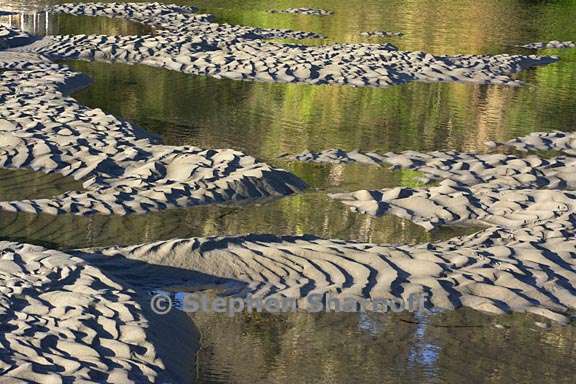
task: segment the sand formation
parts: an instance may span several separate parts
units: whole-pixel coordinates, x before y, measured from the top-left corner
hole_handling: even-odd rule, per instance
[[[96,3],[92,4],[66,4],[49,7],[47,12],[79,15],[120,17],[133,21],[151,25],[158,29],[154,35],[138,36],[52,36],[20,49],[43,54],[54,59],[75,59],[113,61],[161,67],[186,73],[241,80],[250,80],[274,82],[298,82],[314,84],[343,84],[357,86],[383,87],[415,81],[435,82],[440,81],[457,81],[481,83],[516,85],[520,82],[509,77],[514,73],[533,66],[553,63],[557,58],[548,57],[508,55],[482,56],[467,55],[447,56],[436,56],[422,52],[401,51],[389,44],[338,44],[322,46],[304,46],[273,43],[265,40],[272,38],[317,38],[321,36],[314,33],[244,27],[213,23],[210,15],[195,14],[193,8],[149,3],[132,3],[120,4]]]
[[[154,346],[149,323],[144,316],[141,301],[130,279],[141,287],[174,286],[192,288],[208,285],[224,287],[229,295],[245,295],[249,293],[262,298],[284,296],[297,299],[300,308],[307,309],[307,298],[314,294],[345,298],[408,300],[411,294],[425,295],[428,308],[447,309],[466,307],[492,313],[528,312],[562,323],[567,323],[576,307],[575,274],[572,251],[576,245],[576,217],[571,213],[553,221],[520,229],[493,227],[475,234],[437,243],[414,246],[376,245],[305,237],[281,237],[270,235],[182,239],[125,247],[113,247],[62,252],[24,244],[0,242],[0,278],[3,282],[0,292],[0,315],[4,325],[10,329],[1,340],[0,368],[4,376],[43,382],[63,377],[110,382],[155,382],[160,375],[169,375]],[[146,273],[135,275],[133,262],[137,264]],[[125,276],[123,281],[102,270]],[[155,268],[170,268],[168,272],[157,273]]]
[[[276,10],[271,10],[270,13],[285,14],[295,14],[299,15],[318,16],[328,16],[333,15],[333,12],[327,10],[315,8],[286,8],[288,9]]]
[[[69,254],[36,246],[1,241],[0,246],[0,319],[3,329],[0,341],[0,372],[3,382],[25,383],[60,383],[73,379],[87,382],[146,383],[162,377],[165,366],[159,358],[148,333],[149,324],[142,314],[142,309],[134,297],[135,292],[110,279],[98,269]]]
[[[38,382],[59,382],[71,379],[110,382],[158,382],[166,372],[136,290],[175,286],[224,285],[229,294],[284,295],[304,301],[312,294],[329,293],[358,298],[405,298],[412,293],[426,294],[429,308],[448,309],[467,307],[493,313],[530,312],[566,324],[576,309],[574,250],[576,246],[576,195],[570,192],[576,183],[574,133],[536,133],[504,143],[490,143],[494,148],[505,146],[522,151],[553,150],[564,153],[551,159],[528,156],[447,152],[385,154],[333,151],[295,155],[293,160],[366,164],[419,170],[426,180],[440,185],[422,189],[396,188],[331,195],[358,210],[375,215],[390,213],[411,219],[429,230],[440,225],[482,223],[490,227],[470,236],[416,246],[364,244],[340,240],[262,235],[172,240],[127,247],[112,247],[61,252],[14,242],[0,242],[0,319],[6,328],[0,341],[0,371],[5,377]],[[305,37],[311,34],[214,24],[209,16],[193,14],[194,8],[146,4],[116,4],[65,5],[49,8],[54,12],[121,17],[155,26],[160,30],[153,37],[59,36],[36,40],[13,29],[3,28],[0,45],[8,50],[0,51],[0,167],[54,172],[84,180],[84,191],[74,191],[49,199],[1,202],[1,209],[36,213],[119,214],[286,195],[304,187],[296,177],[235,151],[166,146],[133,125],[97,110],[84,107],[65,94],[88,83],[86,78],[49,59],[74,58],[148,64],[196,74],[254,80],[384,86],[413,81],[463,81],[516,84],[510,73],[554,60],[532,56],[434,56],[420,52],[401,52],[388,45],[338,45],[323,47],[301,47],[264,42],[268,37]],[[171,267],[167,273],[136,274],[132,263],[152,267]],[[110,265],[122,276],[111,278]]]
[[[444,242],[411,246],[380,245],[318,239],[311,236],[297,237],[281,237],[270,235],[185,239],[159,242],[128,247],[114,247],[81,251],[78,255],[87,260],[100,257],[138,260],[160,265],[167,265],[203,273],[206,278],[202,281],[189,281],[188,285],[224,282],[230,294],[241,295],[249,293],[262,297],[281,295],[298,299],[302,309],[307,307],[306,298],[312,294],[333,294],[342,297],[367,298],[402,298],[406,301],[410,294],[426,294],[429,308],[454,309],[464,306],[491,313],[531,312],[559,322],[569,321],[568,313],[576,308],[576,298],[573,285],[576,277],[571,251],[576,245],[574,238],[576,215],[565,215],[560,219],[528,228],[512,229],[493,227],[473,235],[455,238]],[[178,286],[187,285],[178,280]]]
[[[537,42],[524,45],[520,47],[531,49],[544,49],[549,48],[547,49],[569,48],[576,48],[576,43],[571,41],[563,41],[565,42],[557,41],[552,41],[548,42]]]
[[[3,25],[0,25],[0,49],[5,49],[15,47],[26,44],[28,44],[33,41],[33,38],[27,33],[20,31],[20,30]]]
[[[405,34],[401,32],[385,31],[371,31],[367,32],[361,32],[360,34],[361,36],[370,37],[393,37],[391,36],[399,37],[404,35]]]
[[[162,145],[128,122],[120,120],[97,109],[90,109],[77,104],[74,99],[64,97],[63,91],[86,84],[87,78],[62,66],[55,64],[36,54],[0,52],[0,68],[5,69],[0,84],[0,145],[0,167],[15,169],[29,169],[46,173],[57,173],[83,180],[84,191],[72,191],[50,199],[0,202],[0,210],[55,214],[70,213],[80,215],[141,213],[163,209],[204,204],[240,201],[290,194],[305,187],[301,181],[287,172],[275,169],[247,155],[230,149],[206,150],[190,146],[176,147]]]
[[[537,156],[520,157],[508,154],[481,154],[437,151],[428,153],[409,151],[381,155],[373,153],[350,152],[329,150],[318,153],[305,153],[287,158],[307,162],[349,163],[353,162],[375,165],[389,165],[394,169],[410,169],[422,172],[421,182],[440,182],[437,186],[419,189],[399,187],[379,190],[364,190],[347,193],[336,193],[329,196],[350,206],[356,211],[376,216],[392,214],[409,219],[429,230],[441,226],[457,224],[474,224],[497,225],[509,228],[515,228],[554,219],[568,212],[574,212],[576,205],[576,196],[569,191],[576,187],[576,159],[566,156],[558,156],[551,159],[543,159]],[[554,134],[534,134],[525,138],[544,136]],[[504,146],[524,141],[517,139]],[[573,135],[563,134],[563,138]]]
[[[0,43],[12,48],[2,54],[0,64],[5,71],[0,96],[6,101],[0,111],[2,136],[5,148],[0,159],[4,168],[25,168],[45,172],[56,172],[84,180],[85,191],[73,191],[51,199],[7,202],[0,202],[0,209],[35,213],[112,214],[142,213],[162,209],[285,195],[302,189],[305,185],[292,175],[260,163],[253,158],[232,150],[203,150],[192,147],[170,147],[160,145],[135,127],[97,110],[91,110],[63,97],[62,91],[87,84],[85,78],[49,61],[46,56],[52,59],[76,58],[121,61],[167,67],[185,72],[232,78],[277,81],[329,82],[358,85],[391,85],[413,80],[431,80],[461,79],[473,81],[516,83],[506,75],[530,65],[542,64],[552,59],[533,56],[468,56],[436,57],[420,52],[401,52],[388,45],[340,45],[321,47],[297,47],[261,41],[273,37],[311,37],[306,33],[212,24],[210,15],[197,15],[191,7],[143,3],[115,4],[61,4],[50,8],[50,12],[123,17],[160,28],[154,36],[56,36],[37,39],[5,27]],[[380,75],[358,77],[359,65]],[[232,70],[245,59],[247,71]],[[397,55],[390,64],[386,55]],[[259,66],[258,56],[267,65]],[[335,77],[333,69],[341,74]],[[350,70],[350,76],[342,74]]]
[[[504,143],[492,142],[488,142],[487,145],[491,148],[506,147],[510,147],[523,152],[534,151],[555,151],[564,153],[571,156],[576,155],[576,133],[570,132],[554,131],[552,132],[533,132],[523,137],[515,138]]]

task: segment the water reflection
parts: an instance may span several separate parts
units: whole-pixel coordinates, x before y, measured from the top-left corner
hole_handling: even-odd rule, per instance
[[[42,12],[33,12],[31,13],[19,12],[9,13],[6,15],[0,14],[0,24],[2,24],[17,28],[25,32],[35,35],[45,35],[49,34],[50,26],[48,13]]]
[[[95,85],[75,95],[81,102],[129,118],[150,131],[161,133],[170,144],[191,144],[203,147],[232,147],[270,161],[282,153],[335,148],[381,151],[454,149],[467,150],[484,150],[484,142],[488,140],[504,140],[535,131],[560,129],[569,131],[575,128],[576,108],[573,96],[576,92],[576,51],[566,50],[560,63],[528,71],[520,76],[527,84],[522,87],[514,87],[456,84],[433,84],[415,83],[383,89],[240,82],[207,78],[142,66],[82,62],[70,63],[74,69],[88,74],[96,80]]]
[[[40,199],[53,196],[67,190],[82,190],[81,183],[70,178],[55,174],[48,175],[40,172],[36,172],[28,170],[16,170],[0,169],[0,201],[6,201],[22,199]]]
[[[259,315],[228,317],[224,315],[195,314],[191,317],[201,331],[202,345],[199,355],[198,383],[212,384],[223,383],[343,383],[459,383],[463,382],[484,383],[571,383],[573,376],[572,362],[576,355],[573,345],[575,327],[554,327],[546,331],[535,326],[532,319],[517,315],[504,318],[484,315],[466,309],[454,312],[442,313],[423,318],[415,318],[408,314],[345,314],[325,313],[319,314]],[[372,326],[365,327],[368,320]]]
[[[414,84],[384,89],[250,83],[196,77],[148,67],[75,62],[70,65],[94,78],[94,85],[75,95],[81,102],[132,120],[147,129],[161,134],[167,143],[239,149],[294,172],[312,186],[309,192],[288,198],[246,206],[204,207],[125,217],[75,217],[0,213],[0,236],[66,248],[143,242],[179,237],[248,233],[305,234],[373,242],[414,243],[455,236],[457,229],[427,234],[413,224],[390,216],[377,219],[355,214],[327,198],[325,192],[400,185],[418,186],[414,174],[367,167],[303,165],[278,162],[278,154],[332,148],[380,151],[452,149],[481,150],[486,139],[503,140],[538,130],[573,130],[576,126],[576,50],[548,50],[540,53],[560,55],[561,62],[519,74],[527,85],[517,88],[463,84]],[[405,314],[379,316],[354,314],[227,316],[196,314],[192,318],[203,334],[198,369],[199,383],[498,383],[573,383],[576,327],[554,327],[546,331],[534,325],[534,318],[523,316],[493,317],[463,310],[414,319]],[[199,5],[225,22],[272,27],[282,27],[325,33],[327,41],[374,42],[391,41],[402,49],[425,50],[436,54],[529,52],[512,48],[513,44],[544,40],[573,40],[576,36],[576,6],[571,2],[503,0],[474,1],[372,0],[330,1],[197,0],[164,2]],[[22,23],[36,33],[92,33],[125,34],[145,33],[140,26],[110,19],[69,17],[49,18],[47,28],[41,14],[36,19],[24,18]],[[50,184],[54,189],[44,189],[40,175],[34,191],[28,182],[15,182],[9,174],[0,176],[4,189],[0,198],[60,192],[76,187],[69,180]],[[269,8],[308,6],[336,10],[334,17],[320,18],[267,14]],[[358,32],[371,30],[401,31],[407,34],[401,38],[362,38]],[[10,4],[31,5],[31,1],[0,1],[0,6]]]
[[[150,34],[154,32],[153,28],[145,25],[121,19],[115,19],[104,17],[77,16],[60,14],[56,15],[30,9],[17,7],[18,11],[10,12],[6,15],[0,14],[0,24],[6,25],[17,28],[23,31],[36,36],[79,34],[97,34],[120,35],[137,35]],[[0,2],[0,9],[2,9],[2,2]]]

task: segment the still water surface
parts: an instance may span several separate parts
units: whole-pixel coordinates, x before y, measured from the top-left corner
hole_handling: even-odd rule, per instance
[[[372,242],[413,243],[448,238],[474,229],[447,229],[427,234],[410,222],[392,217],[374,218],[356,214],[326,197],[326,192],[397,186],[418,186],[416,173],[361,166],[330,166],[288,163],[276,159],[283,153],[335,148],[377,151],[422,150],[483,150],[485,140],[504,140],[535,131],[576,130],[576,49],[538,51],[559,56],[560,62],[518,74],[526,83],[522,88],[463,84],[411,84],[384,89],[254,83],[212,79],[141,66],[78,62],[66,63],[92,77],[94,84],[74,95],[82,103],[116,114],[162,136],[166,144],[191,144],[206,148],[234,148],[296,173],[311,186],[305,193],[283,199],[244,206],[204,207],[125,217],[75,217],[0,213],[0,236],[64,248],[135,243],[179,237],[249,233],[304,234]],[[494,318],[465,310],[415,320],[407,315],[373,317],[355,314],[226,317],[206,314],[192,316],[202,335],[197,379],[202,383],[459,383],[513,383],[517,382],[572,383],[575,374],[576,342],[574,326],[544,330],[524,315]],[[576,3],[569,1],[552,2],[499,0],[477,1],[378,1],[374,0],[326,1],[200,0],[172,2],[200,6],[203,11],[214,13],[221,22],[268,27],[282,27],[323,33],[328,38],[312,43],[349,42],[391,42],[401,49],[426,51],[436,54],[534,53],[513,45],[546,40],[576,40]],[[116,19],[40,15],[11,21],[39,34],[103,33],[108,34],[150,34],[150,28]],[[6,200],[18,196],[41,197],[80,187],[69,180],[31,173],[6,171],[0,173],[0,198]],[[303,6],[334,10],[336,15],[325,18],[268,14],[267,9]],[[358,33],[375,30],[404,32],[404,37],[364,38]],[[33,8],[34,2],[0,1],[1,6],[20,3]]]

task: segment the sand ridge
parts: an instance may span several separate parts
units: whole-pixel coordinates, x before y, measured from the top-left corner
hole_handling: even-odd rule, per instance
[[[23,45],[28,44],[35,40],[31,35],[18,29],[14,28],[4,25],[0,25],[0,49],[12,48]]]
[[[576,195],[570,191],[576,187],[576,158],[565,155],[544,159],[534,155],[519,157],[511,154],[491,153],[486,154],[436,151],[427,153],[412,151],[381,154],[369,152],[328,150],[320,152],[310,152],[284,157],[293,160],[311,162],[338,163],[356,163],[381,166],[387,164],[393,169],[410,169],[422,172],[421,183],[438,182],[440,185],[417,189],[402,187],[329,194],[329,196],[350,206],[353,210],[375,216],[392,214],[411,220],[429,230],[442,226],[458,224],[474,224],[497,225],[514,228],[551,220],[576,209]],[[532,148],[539,145],[541,149],[560,149],[552,145],[544,146],[539,133],[526,137],[526,143],[531,143]],[[521,137],[499,146],[523,147],[517,143],[525,142]],[[571,135],[557,134],[542,135],[563,138]]]
[[[158,356],[141,301],[132,285],[151,288],[175,286],[192,288],[208,284],[225,287],[228,296],[287,297],[296,299],[302,309],[306,309],[308,296],[329,294],[333,297],[407,300],[411,294],[425,295],[427,308],[434,310],[449,310],[465,307],[491,313],[528,312],[561,323],[568,323],[576,308],[574,255],[573,250],[576,246],[576,215],[566,214],[553,221],[516,229],[494,226],[473,235],[457,237],[447,241],[412,246],[367,244],[338,240],[325,240],[310,236],[288,236],[258,235],[179,239],[125,247],[119,246],[62,252],[14,242],[0,242],[0,317],[10,329],[0,341],[4,353],[0,354],[0,368],[4,376],[27,380],[60,382],[61,377],[112,382],[156,382],[165,372],[165,365]],[[47,365],[60,368],[56,371],[46,369]]]
[[[574,258],[571,252],[575,247],[574,232],[575,215],[564,215],[556,220],[528,228],[510,229],[495,226],[472,235],[455,238],[448,241],[414,246],[365,244],[339,240],[326,240],[308,236],[294,236],[252,235],[233,237],[182,239],[125,247],[112,247],[79,251],[82,258],[119,257],[196,271],[212,277],[212,282],[226,279],[230,294],[239,295],[251,294],[261,297],[295,297],[306,310],[306,298],[313,294],[320,295],[331,294],[342,297],[367,298],[401,298],[407,301],[410,294],[426,294],[428,308],[445,309],[456,309],[464,306],[491,313],[530,312],[560,322],[567,322],[576,307]],[[230,280],[237,282],[236,288],[230,290]],[[208,282],[189,281],[191,285]]]
[[[303,7],[299,8],[290,8],[279,10],[270,10],[269,13],[284,14],[294,14],[298,15],[319,16],[328,16],[333,15],[332,11],[316,8],[308,8]]]
[[[510,76],[516,72],[531,67],[556,62],[556,57],[523,56],[502,54],[493,56],[471,55],[436,56],[423,52],[400,51],[390,44],[340,44],[313,46],[274,43],[266,40],[272,38],[320,38],[316,33],[234,26],[214,23],[211,16],[195,14],[193,8],[149,3],[95,3],[91,4],[63,4],[47,7],[47,12],[80,15],[119,17],[157,27],[156,35],[134,36],[108,36],[86,35],[45,37],[42,42],[22,49],[44,54],[55,59],[73,59],[113,61],[154,66],[186,73],[238,80],[383,87],[415,81],[431,82],[456,81],[490,84],[520,85],[519,81]]]
[[[552,131],[554,132],[534,132],[522,137],[515,138],[505,142],[497,142],[491,141],[486,143],[489,148],[512,148],[516,150],[524,152],[535,151],[557,151],[572,156],[576,153],[576,133],[572,132]]]
[[[261,198],[281,196],[299,191],[305,187],[304,183],[288,172],[271,167],[233,149],[207,150],[190,146],[166,146],[128,122],[120,120],[97,109],[91,109],[80,105],[73,99],[64,96],[63,92],[87,84],[88,79],[64,66],[58,65],[37,54],[16,52],[0,52],[0,68],[6,69],[0,77],[0,167],[16,169],[25,168],[46,173],[57,173],[83,180],[84,191],[73,191],[48,199],[0,202],[0,209],[8,211],[57,214],[69,213],[77,215],[142,213],[164,209],[216,203],[247,201]]]
[[[551,49],[572,48],[576,48],[576,43],[571,41],[558,41],[554,41],[546,42],[538,42],[521,45],[522,48],[533,49]]]
[[[30,245],[11,242],[0,242],[0,278],[3,282],[0,292],[0,317],[10,329],[0,340],[4,353],[0,355],[0,364],[4,376],[28,380],[59,382],[61,376],[87,380],[134,382],[155,382],[164,372],[164,364],[157,354],[147,321],[133,285],[150,288],[174,286],[192,288],[208,284],[226,287],[226,294],[240,297],[249,294],[259,297],[288,297],[296,299],[302,309],[306,309],[309,296],[330,294],[333,298],[408,299],[410,295],[425,295],[427,308],[434,310],[450,310],[465,307],[491,313],[528,312],[561,323],[568,323],[576,307],[576,274],[573,251],[576,246],[576,215],[566,214],[553,220],[515,229],[495,225],[473,235],[457,237],[447,241],[412,246],[367,244],[340,240],[325,240],[310,236],[288,236],[258,235],[179,239],[125,247],[119,246],[61,252]],[[61,367],[56,371],[46,370],[47,365]],[[154,268],[171,268],[157,273]]]
[[[400,37],[404,35],[404,33],[403,32],[385,31],[368,31],[366,32],[361,32],[360,35],[366,37]]]
[[[3,382],[22,383],[26,382],[61,383],[73,378],[79,382],[147,383],[166,376],[163,372],[165,368],[148,336],[149,321],[144,318],[140,304],[136,300],[134,291],[110,279],[98,269],[87,264],[82,260],[65,253],[36,246],[2,241],[0,245],[0,319],[3,329],[0,345],[0,371]]]

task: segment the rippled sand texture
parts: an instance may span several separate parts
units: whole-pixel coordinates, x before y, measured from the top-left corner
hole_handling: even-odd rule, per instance
[[[308,162],[357,163],[382,165],[387,164],[393,167],[416,170],[424,173],[421,182],[439,181],[439,186],[419,189],[397,187],[378,190],[363,190],[354,192],[331,194],[332,198],[342,201],[357,211],[375,216],[392,214],[409,219],[429,230],[440,226],[458,224],[474,224],[499,225],[508,228],[516,228],[545,222],[575,211],[576,197],[571,191],[576,185],[576,159],[566,155],[545,159],[535,156],[520,157],[508,154],[483,154],[452,152],[438,152],[422,153],[411,151],[381,155],[374,153],[345,152],[335,149],[317,153],[305,153],[288,158]],[[520,138],[505,144],[490,143],[490,146],[511,146],[520,149],[529,146],[543,150],[562,150],[573,135],[558,133],[537,133],[524,138]],[[558,136],[557,145],[544,145],[542,138]],[[535,142],[536,137],[542,144]]]
[[[549,42],[538,42],[526,44],[521,46],[521,47],[531,49],[551,49],[572,48],[576,48],[576,43],[571,41],[551,41]]]
[[[218,150],[206,150],[189,146],[177,147],[161,145],[134,126],[96,109],[91,109],[78,105],[74,99],[64,97],[63,92],[87,83],[87,79],[63,66],[54,64],[39,54],[2,52],[0,56],[0,68],[9,69],[2,74],[0,96],[3,102],[0,111],[0,141],[2,145],[0,164],[3,168],[26,169],[48,173],[57,173],[83,180],[84,191],[73,191],[48,199],[0,202],[0,208],[4,210],[55,214],[70,213],[80,215],[141,213],[163,209],[205,204],[247,200],[294,193],[305,186],[301,181],[287,172],[271,168],[251,157],[230,149]]]
[[[426,295],[426,306],[438,309],[471,308],[491,313],[530,312],[561,323],[569,322],[569,313],[576,308],[573,283],[576,279],[573,261],[576,216],[566,215],[554,221],[521,229],[491,228],[474,235],[456,238],[445,242],[415,246],[391,246],[318,239],[313,237],[281,237],[261,235],[173,240],[134,246],[75,251],[64,253],[18,243],[1,243],[0,266],[4,281],[0,296],[1,314],[11,329],[0,343],[9,354],[4,354],[0,363],[8,376],[42,381],[58,374],[46,372],[43,365],[52,364],[62,367],[62,374],[82,378],[105,377],[110,380],[140,377],[155,377],[164,367],[156,355],[147,332],[148,326],[132,292],[113,282],[95,267],[113,270],[141,286],[173,286],[193,288],[208,284],[226,287],[228,294],[241,295],[249,293],[262,297],[286,296],[298,299],[302,308],[306,308],[307,298],[314,294],[331,294],[345,298],[408,298],[410,294]],[[171,269],[161,274],[153,267]]]
[[[8,27],[0,24],[0,49],[5,49],[19,46],[20,45],[28,44],[32,41],[31,36],[26,33],[13,28]]]
[[[262,40],[272,38],[316,38],[321,36],[311,33],[243,27],[212,23],[210,15],[197,15],[191,7],[142,3],[97,3],[93,4],[63,4],[48,8],[49,12],[82,15],[121,17],[134,21],[152,25],[160,29],[155,36],[126,36],[122,37],[77,35],[50,37],[27,49],[60,59],[70,58],[138,63],[166,68],[183,72],[223,78],[277,82],[302,82],[314,84],[346,84],[356,86],[382,87],[414,81],[436,82],[441,81],[458,81],[493,84],[520,84],[509,76],[525,68],[554,62],[557,58],[549,57],[507,55],[485,56],[462,55],[454,56],[435,56],[422,52],[401,52],[391,45],[343,44],[311,47],[273,43]]]
[[[142,309],[134,297],[134,291],[125,287],[110,279],[98,269],[87,264],[82,260],[61,252],[30,245],[6,242],[0,242],[0,317],[3,329],[0,341],[0,370],[3,382],[26,383],[60,383],[64,377],[91,382],[141,383],[152,382],[163,375],[164,365],[160,360],[148,333],[149,324],[142,314]]]
[[[333,14],[333,12],[328,10],[321,9],[315,8],[286,8],[288,9],[276,10],[271,10],[270,13],[287,14],[303,15],[314,16],[328,16]]]
[[[299,300],[304,308],[311,294],[332,294],[357,298],[407,298],[412,294],[425,295],[427,308],[449,310],[465,307],[492,313],[529,312],[566,324],[576,310],[574,250],[576,246],[576,195],[570,192],[575,183],[574,135],[557,132],[534,134],[505,143],[490,143],[496,149],[563,151],[553,159],[497,153],[486,154],[447,152],[384,154],[336,151],[296,155],[291,160],[388,165],[420,171],[425,181],[440,184],[426,188],[395,188],[330,195],[362,212],[377,215],[390,213],[413,220],[428,230],[443,225],[481,223],[490,226],[476,234],[418,246],[369,244],[302,236],[251,235],[172,240],[126,247],[120,246],[62,252],[14,242],[0,242],[0,319],[6,329],[1,339],[0,368],[4,376],[26,381],[59,382],[64,376],[88,381],[137,382],[160,381],[170,359],[161,359],[149,319],[135,288],[222,286],[229,295],[288,296]],[[402,52],[389,45],[342,45],[307,47],[264,42],[268,37],[309,38],[316,34],[215,24],[209,15],[196,15],[193,8],[155,4],[100,4],[56,5],[48,11],[85,15],[121,17],[158,27],[155,36],[55,36],[37,40],[12,28],[0,28],[0,69],[0,167],[66,175],[83,181],[83,191],[71,191],[52,198],[0,202],[1,210],[74,215],[138,213],[204,204],[234,202],[291,194],[305,187],[296,177],[234,150],[206,150],[189,146],[166,146],[131,124],[100,111],[82,106],[65,94],[88,83],[86,78],[50,60],[69,58],[146,64],[189,73],[249,80],[383,86],[415,81],[464,81],[495,84],[519,84],[509,75],[530,66],[550,63],[555,59],[532,56],[434,56],[421,52]]]

